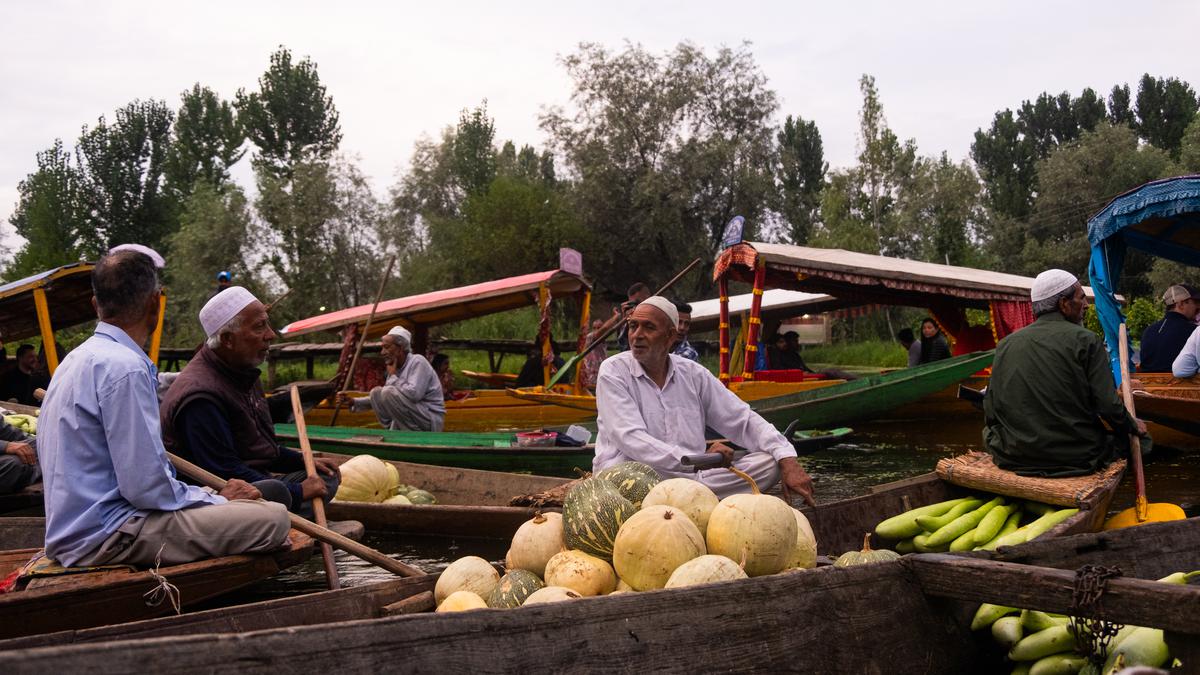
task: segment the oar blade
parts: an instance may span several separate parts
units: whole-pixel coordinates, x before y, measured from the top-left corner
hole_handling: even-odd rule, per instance
[[[1176,520],[1182,520],[1188,517],[1179,505],[1168,503],[1151,503],[1147,505],[1146,516],[1144,520],[1139,520],[1136,506],[1129,508],[1108,519],[1103,526],[1103,530],[1113,530],[1153,522],[1166,522]]]

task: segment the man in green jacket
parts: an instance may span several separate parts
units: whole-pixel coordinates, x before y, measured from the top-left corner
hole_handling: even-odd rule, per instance
[[[1038,275],[1030,292],[1035,322],[1003,339],[997,347],[991,379],[984,402],[985,418],[984,443],[999,467],[1024,475],[1060,477],[1093,473],[1128,451],[1129,433],[1146,436],[1145,424],[1128,414],[1114,386],[1105,346],[1099,336],[1081,325],[1088,304],[1082,287],[1074,275],[1054,268]]]

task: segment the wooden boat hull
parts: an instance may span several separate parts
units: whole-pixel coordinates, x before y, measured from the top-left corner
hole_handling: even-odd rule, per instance
[[[857,380],[818,389],[762,399],[753,403],[752,407],[765,418],[781,429],[794,422],[801,428],[822,428],[841,425],[855,421],[875,419],[901,405],[917,401],[926,396],[941,391],[990,365],[995,351],[969,354],[894,372],[867,376]]]
[[[1200,388],[1192,387],[1183,388],[1161,387],[1153,387],[1134,392],[1134,401],[1138,417],[1193,436],[1200,436]]]
[[[515,447],[515,437],[511,434],[470,434],[422,432],[402,432],[378,429],[309,426],[307,430],[313,450],[346,454],[371,454],[381,459],[475,470],[511,472],[530,472],[536,475],[577,477],[576,468],[590,472],[594,453],[594,446],[570,447]],[[299,441],[293,425],[275,425],[277,436],[286,443],[294,445]]]
[[[844,383],[844,380],[815,379],[802,382],[784,382],[754,381],[734,383],[731,388],[742,400],[750,402],[828,387]],[[506,389],[509,395],[522,400],[548,404],[596,413],[596,399],[594,395],[578,395],[556,392],[547,392],[540,386],[520,389]]]
[[[450,432],[470,432],[532,429],[553,426],[564,426],[588,421],[595,418],[595,411],[588,412],[532,401],[526,401],[509,396],[502,390],[484,390],[472,390],[470,397],[445,402],[446,410],[444,430]],[[337,418],[339,426],[371,428],[381,428],[373,411],[355,412],[342,409]],[[315,425],[328,425],[332,419],[333,405],[325,400],[306,413],[306,422]],[[366,392],[351,392],[351,396],[365,396]]]

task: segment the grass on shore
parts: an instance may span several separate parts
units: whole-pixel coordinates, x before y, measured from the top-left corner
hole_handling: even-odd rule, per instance
[[[831,367],[838,366],[850,366],[880,368],[907,367],[907,356],[905,351],[898,343],[891,341],[875,340],[854,343],[816,346],[803,348],[802,355],[806,362],[813,366],[819,365]]]

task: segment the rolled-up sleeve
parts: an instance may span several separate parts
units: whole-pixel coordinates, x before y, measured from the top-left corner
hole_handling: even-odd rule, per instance
[[[693,452],[683,446],[657,439],[648,432],[641,410],[629,389],[618,375],[601,367],[597,384],[596,395],[598,418],[604,421],[606,432],[622,454],[630,459],[675,472],[681,470],[680,458]]]
[[[754,411],[732,391],[712,378],[705,380],[700,390],[708,426],[735,444],[753,452],[767,452],[777,461],[797,455],[795,449],[782,433]]]

